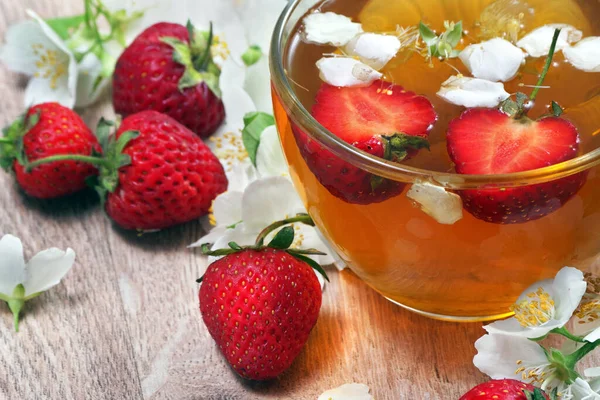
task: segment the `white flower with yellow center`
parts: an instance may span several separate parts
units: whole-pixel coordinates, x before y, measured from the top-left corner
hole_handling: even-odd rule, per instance
[[[555,278],[539,282],[528,288],[511,308],[515,316],[508,319],[492,323],[484,327],[488,333],[516,336],[527,338],[538,338],[543,337],[555,329],[563,328],[567,323],[579,305],[586,290],[587,285],[582,272],[574,268],[566,267],[559,271]]]
[[[217,228],[189,247],[198,247],[205,243],[213,243],[212,249],[225,248],[232,240],[242,246],[254,244],[259,233],[265,228],[275,222],[289,218],[301,213],[305,213],[305,208],[290,180],[285,177],[277,176],[262,178],[251,182],[240,196],[240,192],[228,192],[218,197],[213,207],[215,213]],[[321,240],[316,228],[303,224],[298,223],[293,225],[295,232],[295,241],[291,247],[299,249],[315,249],[325,253],[330,251],[326,244]],[[311,256],[318,264],[327,265],[333,263],[333,259],[329,256]],[[226,207],[226,211],[221,214],[221,210]],[[323,285],[322,278],[316,273]],[[274,231],[269,238],[278,232]],[[224,224],[230,224],[226,228]],[[209,262],[215,260],[211,258]]]
[[[31,77],[26,89],[24,102],[26,106],[52,101],[58,102],[64,106],[71,108],[75,105],[76,97],[78,69],[74,55],[68,48],[65,43],[48,24],[32,11],[28,10],[27,13],[32,19],[11,26],[6,33],[5,43],[0,49],[0,58],[6,65],[11,70],[25,74]]]
[[[568,376],[568,371],[561,363],[552,361],[541,346],[535,342],[522,337],[488,334],[480,338],[474,345],[478,352],[473,360],[474,365],[482,372],[494,379],[514,379],[528,383],[547,391],[557,388],[560,394],[567,391],[569,383],[565,381],[565,375]]]

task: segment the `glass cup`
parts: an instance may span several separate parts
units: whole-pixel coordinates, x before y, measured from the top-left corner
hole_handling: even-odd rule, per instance
[[[277,126],[292,178],[312,218],[339,255],[364,282],[390,300],[410,310],[433,318],[456,321],[482,321],[510,316],[509,308],[523,291],[534,282],[552,277],[565,265],[588,269],[595,261],[600,250],[600,148],[564,163],[536,170],[502,175],[463,175],[425,170],[387,161],[364,152],[336,137],[317,122],[302,104],[286,72],[287,51],[293,51],[288,42],[297,24],[305,13],[318,2],[314,0],[295,0],[290,3],[282,15],[275,29],[270,55],[274,107]],[[519,224],[491,223],[477,218],[465,211],[462,219],[451,225],[441,224],[421,210],[406,194],[412,184],[425,182],[442,187],[451,192],[464,195],[477,192],[492,194],[526,186],[534,189],[566,181],[577,181],[583,186],[567,201],[547,216]],[[296,137],[303,134],[349,164],[375,175],[404,185],[402,193],[383,202],[364,205],[348,203],[331,194],[312,173],[299,150]]]

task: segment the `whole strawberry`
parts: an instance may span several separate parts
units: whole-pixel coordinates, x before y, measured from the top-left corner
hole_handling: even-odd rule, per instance
[[[377,81],[367,87],[351,87],[341,88],[323,84],[317,94],[312,112],[313,117],[332,133],[342,140],[363,151],[380,158],[395,162],[402,162],[415,155],[419,149],[429,147],[427,136],[437,117],[432,105],[426,98],[404,90],[404,88],[381,81]],[[319,181],[333,195],[349,203],[360,204],[367,204],[380,202],[400,194],[405,187],[404,183],[383,179],[353,165],[334,154],[319,142],[297,128],[293,127],[294,134],[300,151],[308,166]]]
[[[512,379],[505,379],[501,380],[494,380],[478,385],[462,396],[459,400],[550,400],[550,397],[541,390],[529,384]]]
[[[204,254],[225,256],[210,265],[202,279],[199,295],[201,314],[210,334],[229,363],[238,374],[247,379],[260,380],[275,378],[287,369],[300,352],[317,320],[322,300],[321,288],[312,266],[322,272],[319,266],[303,254],[319,254],[313,251],[303,251],[288,249],[294,238],[294,228],[284,227],[267,246],[263,246],[261,238],[257,241],[257,245],[243,248],[233,243],[229,244],[232,248],[213,251],[208,250],[208,245],[203,246]]]
[[[200,138],[175,120],[163,114],[153,111],[146,111],[129,116],[124,120],[114,136],[109,135],[111,124],[101,121],[97,131],[104,153],[103,157],[88,157],[88,162],[98,165],[100,173],[94,185],[104,201],[106,212],[117,224],[126,229],[149,230],[157,230],[193,220],[207,213],[215,197],[227,189],[227,180],[222,166],[216,157]],[[69,154],[39,160],[30,167],[60,159],[70,159]]]
[[[220,97],[219,80],[220,70],[213,62],[210,50],[212,42],[212,26],[210,32],[195,32],[190,23],[187,28],[181,25],[169,23],[159,23],[150,27],[140,34],[122,54],[117,62],[113,78],[113,100],[115,111],[124,116],[147,110],[152,110],[167,114],[187,127],[201,137],[212,135],[225,118],[225,109]]]
[[[60,154],[69,154],[75,156],[90,156],[95,151],[100,151],[100,147],[96,138],[80,117],[73,111],[56,103],[43,103],[30,108],[25,114],[4,130],[4,137],[0,139],[0,166],[7,170],[13,169],[18,183],[27,194],[33,197],[44,199],[59,197],[75,193],[85,188],[87,178],[98,173],[94,166],[76,159],[60,161],[42,165],[26,173],[27,164],[36,160]]]

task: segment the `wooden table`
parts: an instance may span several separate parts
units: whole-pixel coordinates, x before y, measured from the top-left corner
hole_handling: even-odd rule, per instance
[[[368,384],[377,399],[457,399],[464,391],[485,379],[472,364],[475,340],[483,334],[481,324],[455,324],[432,321],[408,312],[390,303],[361,282],[349,271],[329,273],[332,281],[326,288],[320,317],[307,345],[290,370],[276,381],[265,383],[248,383],[237,377],[227,365],[201,321],[197,297],[198,285],[194,282],[205,263],[204,256],[185,248],[204,234],[198,221],[143,237],[115,228],[102,212],[95,194],[91,192],[60,200],[40,201],[25,197],[8,174],[0,173],[0,235],[11,233],[23,239],[27,257],[48,247],[73,248],[77,254],[76,264],[62,284],[27,304],[18,334],[13,331],[11,314],[5,304],[0,304],[0,400],[25,400],[244,399],[314,399],[325,390],[352,381]],[[1,0],[0,5],[0,36],[3,40],[7,26],[25,18],[25,8],[32,8],[45,18],[82,12],[82,0]],[[0,72],[0,123],[3,127],[23,112],[23,91],[26,80],[2,66]],[[100,115],[114,116],[109,101],[105,100],[101,105],[86,111],[83,118],[94,127]]]

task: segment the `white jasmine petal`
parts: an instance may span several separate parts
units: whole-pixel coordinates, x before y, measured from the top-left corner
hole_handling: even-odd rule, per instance
[[[346,54],[353,57],[358,57],[360,61],[376,70],[381,70],[398,52],[401,46],[401,42],[396,36],[372,33],[361,33],[352,39],[345,47]]]
[[[327,391],[321,394],[318,398],[318,400],[373,400],[374,398],[369,393],[370,389],[367,385],[356,383],[351,383],[349,384],[345,384],[333,389]]]
[[[478,352],[475,356],[473,360],[474,365],[482,372],[488,375],[493,379],[503,379],[507,378],[521,380],[521,372],[516,370],[520,367],[525,367],[528,373],[530,368],[534,370],[539,367],[538,373],[551,366],[541,346],[535,342],[527,339],[506,335],[497,335],[489,334],[482,337],[476,341],[475,346]],[[518,365],[517,361],[522,361]]]
[[[195,242],[189,245],[188,248],[193,248],[202,246],[204,244],[210,244],[214,243],[218,240],[225,235],[227,230],[231,229],[224,226],[216,226],[211,229],[207,234]]]
[[[271,114],[273,113],[273,106],[271,94],[270,73],[269,68],[268,57],[264,54],[258,62],[248,67],[246,71],[246,78],[244,84],[244,88],[251,98],[255,105],[257,110]]]
[[[578,69],[588,72],[600,72],[600,37],[587,37],[573,46],[565,48],[563,52],[568,62]]]
[[[287,4],[287,0],[234,0],[233,6],[243,26],[248,41],[250,45],[256,45],[260,46],[263,52],[268,51],[274,27],[282,11]]]
[[[543,57],[547,56],[551,47],[553,36],[556,29],[562,29],[556,47],[556,52],[560,51],[572,44],[581,40],[583,36],[583,32],[570,25],[564,24],[549,24],[536,29],[525,36],[517,42],[517,46],[525,50],[531,57]]]
[[[258,232],[273,222],[285,219],[305,210],[303,205],[293,185],[290,180],[284,177],[269,177],[260,179],[250,184],[246,190],[243,197],[242,212],[242,218],[245,224],[248,229],[254,229]]]
[[[228,191],[221,194],[213,201],[213,214],[218,226],[230,226],[242,221],[242,202],[243,192],[239,191]]]
[[[78,75],[76,91],[76,100],[75,107],[85,107],[94,103],[104,92],[111,80],[107,78],[102,78],[97,84],[97,81],[102,71],[102,66],[101,62],[95,54],[89,53],[81,60],[77,66],[78,71]]]
[[[447,191],[442,187],[428,183],[419,184],[415,183],[411,187],[406,196],[418,203],[423,211],[441,224],[451,225],[463,218],[463,212],[462,201],[460,196]]]
[[[327,57],[319,59],[316,64],[320,72],[320,78],[325,82],[331,85],[339,87],[344,87],[367,86],[376,80],[381,78],[382,74],[367,65],[362,63],[356,59],[344,57]]]
[[[0,296],[3,295],[7,297],[11,297],[16,286],[23,283],[26,277],[24,256],[23,255],[23,247],[19,238],[6,234],[0,240]]]
[[[495,82],[501,81],[506,82],[514,78],[523,63],[524,63],[526,55],[522,50],[505,39],[497,38],[480,43],[471,45],[467,47],[458,56],[474,77]]]
[[[359,33],[362,32],[361,24],[352,22],[348,17],[331,12],[322,13],[318,12],[314,12],[307,16],[303,20],[304,30],[305,36],[307,41],[318,44],[328,44],[339,47],[343,46],[346,44]]]
[[[442,88],[438,91],[437,95],[449,102],[453,104],[469,108],[480,107],[495,108],[503,101],[511,96],[506,92],[502,83],[489,81],[482,79],[459,76],[452,76],[442,84]]]
[[[577,378],[569,388],[572,395],[573,399],[582,400],[600,400],[600,394],[596,393],[592,388],[589,383],[581,378]]]
[[[276,126],[273,125],[266,128],[261,135],[256,158],[256,167],[261,177],[276,176],[285,176],[289,177],[289,172],[277,130]]]
[[[235,242],[241,246],[245,246],[254,244],[258,233],[253,230],[248,230],[244,223],[239,223],[235,228],[226,230],[222,237],[216,240],[211,248],[213,250],[220,249],[229,248],[228,244],[231,242]],[[208,262],[209,264],[221,258],[221,256],[216,257],[214,256],[208,256]],[[202,275],[205,271],[201,271]]]
[[[514,311],[516,317],[494,322],[483,327],[488,333],[527,338],[536,338],[544,336],[554,329],[565,326],[579,305],[587,287],[582,272],[574,268],[564,267],[557,274],[555,278],[535,283],[523,292],[515,304]],[[532,306],[539,312],[534,318],[530,319]],[[535,325],[530,321],[536,321]]]
[[[45,291],[58,284],[74,264],[75,258],[75,254],[73,250],[69,248],[65,251],[56,248],[52,248],[36,254],[28,263],[26,268],[27,278],[23,284],[25,288],[25,297]]]

